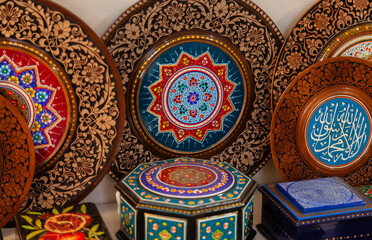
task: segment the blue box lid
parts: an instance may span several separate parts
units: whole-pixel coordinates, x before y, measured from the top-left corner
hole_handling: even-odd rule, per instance
[[[303,212],[307,213],[326,210],[360,206],[366,205],[365,201],[356,195],[346,183],[342,182],[335,178],[326,178],[322,179],[315,179],[300,181],[280,183],[276,184],[276,188],[283,194],[297,207]]]
[[[350,190],[352,194],[350,201],[339,201],[337,194],[331,193],[331,188],[325,188],[328,194],[333,196],[333,200],[338,202],[335,206],[324,204],[322,207],[318,205],[318,209],[307,211],[302,211],[298,203],[293,198],[283,191],[291,183],[271,184],[265,185],[259,188],[258,189],[271,206],[277,208],[291,221],[293,221],[296,226],[302,226],[310,224],[319,224],[327,222],[331,222],[348,219],[368,217],[372,216],[372,201],[365,197],[355,189],[340,178],[338,177],[333,177],[331,178],[324,178],[323,180],[331,179],[331,181],[336,181]],[[359,198],[364,203],[360,204],[359,200],[355,200]],[[315,189],[315,187],[307,185],[307,187]],[[318,194],[322,191],[318,189]],[[332,202],[329,197],[328,202]],[[321,181],[320,183],[325,183]]]

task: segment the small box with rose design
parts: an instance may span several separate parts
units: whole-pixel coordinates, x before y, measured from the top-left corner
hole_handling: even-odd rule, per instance
[[[161,240],[211,240],[228,239],[239,240],[252,238],[256,232],[252,229],[253,217],[253,193],[257,185],[254,181],[226,163],[187,158],[178,158],[167,160],[141,164],[121,181],[116,186],[120,193],[120,204],[121,228],[117,234],[118,239]]]
[[[55,208],[50,210],[36,211],[30,211],[17,214],[15,218],[19,236],[21,240],[84,240],[88,239],[105,240],[110,240],[112,239],[102,218],[95,204],[93,203],[84,203],[60,209]]]

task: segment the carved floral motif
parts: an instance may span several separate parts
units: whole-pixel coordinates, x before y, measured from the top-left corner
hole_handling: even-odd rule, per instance
[[[371,21],[372,6],[372,2],[364,0],[322,0],[312,7],[302,18],[293,29],[289,35],[279,55],[273,79],[272,104],[273,111],[282,94],[293,79],[302,71],[319,60],[319,56],[324,52],[327,45],[334,37],[342,32],[351,28],[356,25]]]
[[[0,204],[0,227],[4,226],[16,213],[26,196],[31,184],[34,173],[35,165],[35,155],[32,138],[27,126],[20,113],[4,98],[0,96],[0,141],[1,145],[0,150],[0,175],[1,177],[0,192],[1,199]]]
[[[372,97],[372,84],[371,80],[372,72],[372,65],[368,62],[357,59],[349,58],[331,58],[314,65],[303,72],[292,82],[282,96],[279,101],[273,117],[271,137],[271,147],[274,161],[282,177],[289,181],[295,181],[303,179],[310,179],[323,177],[320,173],[307,165],[301,157],[296,142],[296,124],[298,124],[299,117],[308,101],[324,89],[342,84],[346,85],[355,86]],[[372,161],[368,160],[364,165],[360,167],[355,171],[344,176],[343,179],[352,185],[356,186],[369,183],[372,173]]]
[[[88,36],[93,32],[84,25],[80,26],[75,17],[66,16],[60,8],[52,3],[40,0],[40,3],[34,1],[0,0],[0,20],[1,37],[8,37],[28,44],[52,57],[61,67],[70,78],[73,88],[70,93],[77,95],[78,122],[70,145],[59,160],[44,172],[35,177],[30,193],[23,207],[25,209],[48,208],[55,206],[61,206],[78,200],[84,191],[89,190],[90,185],[94,183],[96,177],[105,172],[106,167],[112,159],[112,151],[117,141],[117,134],[121,135],[122,129],[119,117],[118,89],[115,83],[112,70],[106,61],[107,53],[101,50],[100,45],[95,42],[98,38],[94,36]]]
[[[212,160],[228,162],[247,174],[252,175],[258,171],[270,157],[269,144],[269,131],[271,119],[269,98],[270,94],[271,75],[282,40],[282,36],[274,24],[263,11],[251,2],[247,1],[187,0],[177,1],[173,0],[159,1],[150,1],[144,0],[137,3],[124,13],[108,30],[103,37],[109,50],[113,57],[120,72],[125,93],[128,89],[128,84],[137,64],[154,45],[157,42],[164,38],[180,32],[193,30],[208,32],[222,37],[231,43],[242,52],[245,59],[250,65],[254,81],[254,100],[251,115],[244,130],[233,143],[220,154],[211,156]],[[159,160],[152,152],[141,144],[135,134],[133,134],[129,124],[126,124],[124,136],[117,159],[111,170],[111,175],[117,180],[132,170],[138,163]]]

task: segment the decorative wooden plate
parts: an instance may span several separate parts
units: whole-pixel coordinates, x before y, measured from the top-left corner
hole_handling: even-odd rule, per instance
[[[369,59],[372,45],[371,22],[372,2],[356,0],[345,0],[337,1],[321,0],[312,7],[298,22],[292,30],[281,49],[275,69],[272,88],[272,109],[274,110],[282,94],[293,79],[302,71],[316,62],[330,57],[341,56],[350,56]]]
[[[24,117],[31,132],[35,148],[36,162],[36,174],[41,173],[56,162],[64,153],[72,138],[77,122],[77,102],[75,94],[70,94],[73,87],[71,81],[59,67],[57,62],[31,45],[3,39],[0,43],[0,93],[10,101],[21,113]]]
[[[0,180],[0,228],[4,226],[11,220],[23,203],[30,189],[33,179],[35,168],[35,152],[32,137],[27,125],[23,117],[11,103],[0,95]]]
[[[45,0],[28,2],[12,0],[0,4],[0,15],[5,17],[1,22],[0,61],[0,93],[10,100],[20,111],[28,123],[35,146],[36,158],[36,176],[23,210],[28,209],[60,207],[79,201],[91,191],[108,171],[117,151],[122,135],[125,115],[124,98],[119,74],[110,55],[102,42],[90,28],[74,15],[56,4]]]
[[[317,63],[308,68],[293,80],[281,97],[274,112],[271,133],[271,146],[274,162],[283,179],[292,181],[330,176],[339,176],[352,185],[357,186],[369,183],[372,173],[370,169],[372,165],[372,149],[371,145],[372,139],[372,83],[371,79],[372,69],[372,63],[361,59],[350,57],[335,57]]]
[[[111,170],[112,177],[118,180],[135,168],[139,163],[184,156],[228,162],[250,176],[256,173],[270,157],[269,148],[270,104],[267,99],[270,93],[270,77],[277,53],[282,41],[282,36],[274,24],[264,12],[251,2],[241,1],[224,1],[220,2],[207,0],[191,1],[148,1],[144,0],[137,3],[128,10],[108,29],[103,38],[120,71],[128,103],[127,120],[124,136],[118,156]]]

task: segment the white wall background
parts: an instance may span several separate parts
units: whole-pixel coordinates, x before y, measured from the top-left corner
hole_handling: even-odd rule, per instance
[[[52,0],[68,9],[79,17],[96,32],[98,36],[102,36],[108,27],[127,9],[137,1],[135,0]],[[287,37],[292,28],[302,16],[317,0],[253,0],[253,2],[263,9],[267,14],[276,24],[285,38]],[[84,200],[85,202],[89,201],[98,204],[112,203],[115,202],[115,182],[108,175],[103,180]],[[281,179],[271,159],[253,178],[255,180],[261,185],[272,183],[280,182]]]

